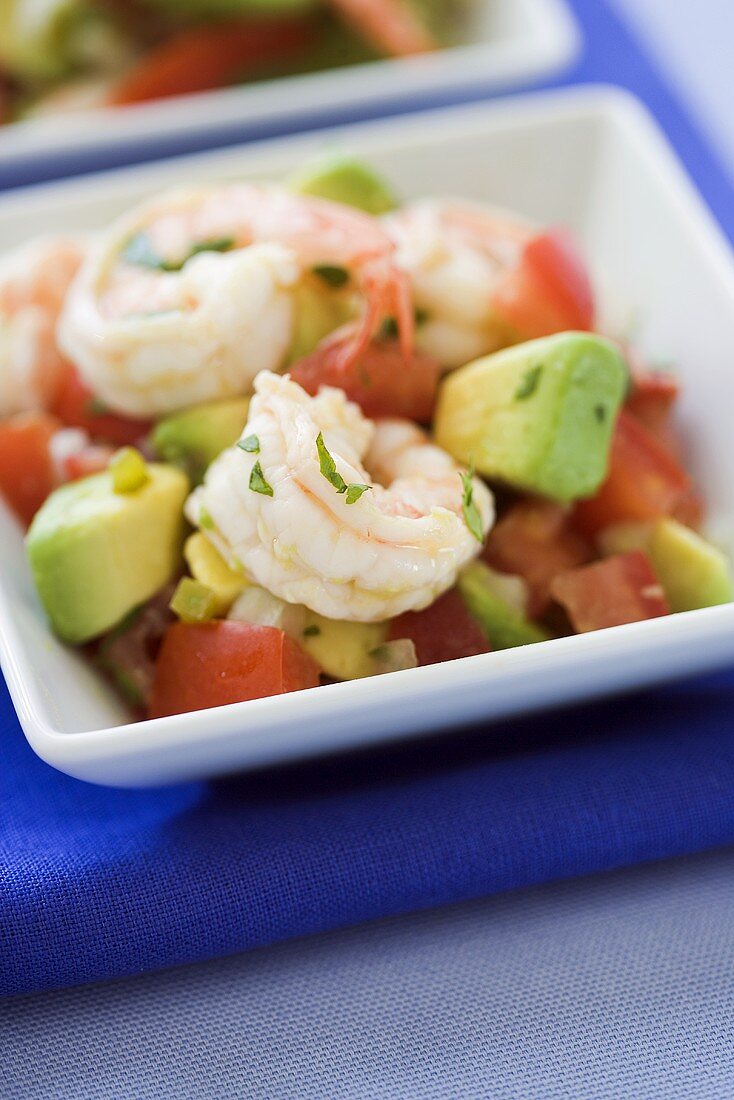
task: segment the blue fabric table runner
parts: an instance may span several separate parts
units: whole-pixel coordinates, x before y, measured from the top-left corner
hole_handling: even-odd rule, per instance
[[[58,774],[35,757],[23,738],[5,689],[0,698],[0,993],[25,992],[119,976],[219,955],[378,917],[453,902],[533,883],[704,849],[734,841],[734,673],[643,694],[366,753],[217,782],[141,792],[103,790]],[[641,51],[601,0],[574,0],[587,41],[584,58],[561,84],[610,80],[633,89],[654,109],[730,237],[734,235],[731,185]]]

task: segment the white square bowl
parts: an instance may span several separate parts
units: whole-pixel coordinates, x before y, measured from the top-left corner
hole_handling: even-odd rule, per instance
[[[78,114],[26,121],[0,129],[0,168],[22,164],[27,171],[28,162],[44,156],[44,174],[49,174],[48,156],[96,155],[98,166],[103,166],[105,149],[119,155],[121,149],[154,152],[156,139],[191,138],[233,127],[278,122],[302,129],[310,118],[321,112],[377,105],[386,108],[410,97],[449,93],[478,86],[484,93],[505,90],[545,78],[570,64],[580,48],[580,35],[565,0],[474,0],[464,43],[423,57],[386,60],[276,79],[112,110],[98,109]],[[65,174],[62,161],[57,175]]]
[[[707,495],[714,531],[734,551],[734,374],[734,265],[730,251],[652,120],[634,99],[614,89],[577,89],[375,123],[287,139],[30,189],[0,198],[0,247],[18,243],[31,234],[58,229],[93,229],[139,198],[174,181],[278,174],[335,140],[367,158],[407,196],[451,192],[516,208],[545,222],[570,225],[590,258],[607,318],[635,308],[642,348],[652,356],[672,357],[685,384],[681,418],[688,436],[691,466]],[[116,698],[84,660],[52,638],[34,593],[18,528],[6,510],[0,518],[3,567],[0,582],[0,653],[7,681],[26,735],[39,756],[77,777],[113,785],[142,785],[223,773],[391,739],[479,719],[490,719],[622,690],[722,666],[734,661],[734,604],[707,609],[393,674],[376,681],[358,681],[131,725]]]

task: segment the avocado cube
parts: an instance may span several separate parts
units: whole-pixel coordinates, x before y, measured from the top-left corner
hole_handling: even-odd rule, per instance
[[[174,467],[150,464],[148,481],[134,492],[115,493],[111,475],[106,472],[64,485],[51,494],[35,517],[27,536],[27,549],[37,591],[57,635],[69,643],[82,644],[114,628],[131,611],[168,583],[179,569],[184,532],[183,506],[189,489],[186,477]]]
[[[473,562],[462,571],[457,582],[458,590],[469,611],[479,623],[494,650],[508,649],[546,640],[550,637],[547,632],[527,619],[522,613],[499,595],[494,571],[481,562]]]
[[[184,471],[193,485],[200,484],[208,467],[220,453],[238,440],[247,421],[249,405],[249,398],[243,397],[210,402],[168,416],[159,421],[153,432],[152,440],[156,453],[162,460],[177,466]]]
[[[201,532],[195,532],[187,540],[184,546],[184,557],[194,579],[209,589],[214,595],[214,616],[224,616],[248,582],[246,576],[233,571],[210,540]]]
[[[290,365],[311,354],[323,339],[347,321],[354,312],[350,304],[351,291],[342,292],[330,290],[316,274],[303,279],[293,291],[293,303],[294,309],[293,328],[288,363]]]
[[[292,174],[286,182],[289,189],[298,193],[322,198],[354,207],[375,216],[380,215],[394,209],[397,205],[395,197],[385,182],[366,165],[354,158],[341,154],[332,154],[304,167]]]
[[[307,609],[305,627],[299,642],[306,651],[319,665],[325,674],[337,680],[349,680],[363,678],[374,674],[375,666],[373,651],[385,643],[387,639],[388,627],[386,623],[368,623],[330,620]]]
[[[725,555],[695,532],[673,519],[668,518],[657,521],[653,528],[647,549],[655,572],[664,590],[672,611],[677,612],[712,606],[733,601],[734,595],[731,567]]]
[[[478,472],[514,487],[566,503],[593,495],[605,478],[614,423],[623,398],[627,374],[621,355],[612,342],[586,333],[563,333],[508,348],[471,363],[449,375],[441,387],[435,421],[436,442],[464,464],[473,463]]]

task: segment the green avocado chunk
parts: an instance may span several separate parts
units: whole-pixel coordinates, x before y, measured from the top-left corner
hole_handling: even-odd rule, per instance
[[[333,154],[301,168],[286,180],[286,186],[297,193],[315,196],[354,207],[376,216],[394,209],[397,204],[395,197],[387,185],[366,165],[354,158],[339,154]]]
[[[247,421],[249,398],[234,398],[204,404],[167,416],[156,425],[152,438],[154,448],[160,458],[182,469],[195,486],[203,480],[206,469],[219,454],[238,440]]]
[[[672,519],[668,518],[657,521],[653,528],[647,549],[655,572],[663,587],[672,611],[677,612],[718,605],[734,600],[734,590],[730,565],[724,554],[692,530]]]
[[[620,353],[610,341],[585,333],[563,333],[508,348],[474,362],[450,374],[441,387],[434,427],[437,443],[463,463],[473,463],[478,473],[564,503],[593,495],[605,478],[613,426],[624,394],[626,371]]]
[[[492,570],[480,562],[473,562],[463,570],[458,579],[458,589],[469,611],[480,624],[494,650],[508,649],[546,640],[551,636],[538,626],[532,623],[519,611],[501,598],[497,593]]]
[[[150,464],[148,481],[134,492],[115,493],[109,471],[62,486],[51,494],[35,517],[27,537],[27,549],[37,591],[57,635],[69,643],[82,644],[117,626],[130,612],[169,582],[179,566],[184,533],[183,505],[190,487],[183,473],[169,466]]]

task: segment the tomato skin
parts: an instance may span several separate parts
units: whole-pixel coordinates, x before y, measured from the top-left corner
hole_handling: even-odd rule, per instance
[[[440,372],[438,362],[416,349],[407,363],[397,341],[389,339],[372,341],[355,362],[345,367],[341,358],[345,346],[351,339],[342,332],[328,338],[310,355],[296,363],[291,369],[291,377],[309,394],[316,395],[321,386],[334,386],[342,389],[350,400],[358,404],[366,416],[372,418],[392,416],[416,420],[421,423],[429,423],[433,415]]]
[[[153,718],[182,713],[314,687],[319,684],[319,668],[294,640],[277,628],[232,621],[213,621],[193,624],[176,622],[167,629],[156,664],[149,714]]]
[[[506,323],[514,329],[520,339],[527,340],[570,330],[593,330],[595,315],[594,293],[586,266],[574,243],[563,230],[551,229],[530,238],[523,247],[519,262],[502,280],[493,298],[494,307]]]
[[[90,445],[78,452],[70,455],[62,461],[62,473],[65,481],[73,481],[102,472],[107,469],[110,459],[115,452],[112,447],[101,445]]]
[[[191,94],[222,86],[274,59],[281,60],[300,53],[309,45],[312,35],[309,25],[300,19],[246,20],[225,20],[211,25],[186,28],[149,52],[117,85],[108,98],[110,105],[124,105],[177,95]]]
[[[102,440],[119,446],[135,444],[151,429],[152,422],[106,412],[96,413],[94,409],[95,398],[92,392],[86,385],[75,368],[70,364],[66,364],[57,395],[52,407],[52,411],[64,425],[84,429],[94,440]]]
[[[585,535],[592,537],[601,529],[618,523],[632,521],[647,522],[672,513],[691,491],[691,481],[674,457],[631,415],[623,409],[618,418],[611,448],[608,478],[595,496],[576,505],[573,515],[573,525]]]
[[[419,665],[429,665],[492,651],[491,646],[477,621],[472,617],[458,592],[454,589],[446,593],[426,609],[416,612],[405,612],[390,623],[389,640],[410,639],[414,642]]]
[[[670,610],[661,585],[654,573],[649,559],[644,552],[637,550],[624,554],[619,554],[559,575],[551,584],[551,593],[554,599],[563,606],[575,630],[581,633],[667,615]]]
[[[512,506],[491,530],[482,556],[493,568],[523,577],[529,586],[528,616],[535,619],[544,613],[548,606],[550,583],[557,574],[587,563],[594,555],[590,543],[570,527],[568,511],[558,504],[540,500],[524,500]]]
[[[17,516],[27,525],[52,491],[56,482],[55,472],[50,450],[50,441],[59,428],[59,423],[55,418],[44,413],[34,414],[22,414],[0,423],[0,491]]]
[[[680,450],[671,419],[673,410],[679,394],[679,383],[671,375],[660,372],[652,372],[638,366],[632,361],[631,391],[625,404],[626,410],[664,447],[677,458]]]

